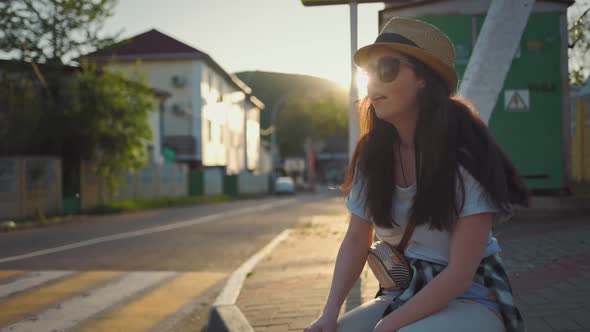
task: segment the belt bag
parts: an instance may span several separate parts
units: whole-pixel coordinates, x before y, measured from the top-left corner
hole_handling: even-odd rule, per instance
[[[386,290],[403,290],[409,287],[410,282],[412,279],[412,272],[404,255],[404,251],[413,232],[414,228],[414,223],[410,221],[406,227],[399,245],[394,246],[384,241],[377,241],[373,243],[369,250],[367,261],[369,266],[382,288]]]

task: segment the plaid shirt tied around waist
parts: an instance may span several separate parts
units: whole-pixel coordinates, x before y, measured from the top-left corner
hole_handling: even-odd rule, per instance
[[[474,282],[481,284],[490,289],[490,290],[495,297],[507,332],[527,332],[522,315],[515,305],[513,300],[512,289],[503,263],[498,253],[483,259],[480,264],[474,277]],[[395,298],[385,311],[382,317],[384,317],[398,308],[420,291],[424,286],[446,268],[446,266],[414,258],[407,258],[409,265],[413,272],[413,277],[408,288]],[[375,297],[382,295],[382,289],[381,288]]]

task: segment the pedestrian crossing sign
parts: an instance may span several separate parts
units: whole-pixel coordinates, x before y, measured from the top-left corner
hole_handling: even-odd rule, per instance
[[[530,111],[530,99],[528,90],[505,90],[505,110],[511,112],[515,112]]]

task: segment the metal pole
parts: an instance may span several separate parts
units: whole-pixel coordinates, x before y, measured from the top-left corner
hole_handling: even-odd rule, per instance
[[[351,78],[350,91],[349,128],[349,160],[352,160],[352,156],[359,137],[359,118],[356,103],[358,96],[356,77],[356,67],[352,58],[357,49],[357,39],[358,35],[357,30],[357,9],[358,5],[357,0],[351,0],[349,6],[350,6],[351,50]]]
[[[574,142],[576,150],[574,154],[574,162],[576,167],[574,169],[578,171],[574,175],[574,180],[582,182],[585,180],[585,151],[584,141],[585,135],[586,126],[585,121],[586,118],[585,113],[585,105],[584,101],[582,97],[578,96],[577,101],[576,116],[574,136]]]
[[[272,172],[271,170],[273,187],[274,189],[274,180],[277,178],[276,169],[280,164],[280,158],[277,143],[277,137],[276,133],[277,121],[279,113],[285,102],[287,98],[287,95],[282,95],[273,105],[272,109],[271,118],[271,154]]]
[[[247,152],[248,146],[248,104],[247,99],[248,101],[248,96],[246,96],[246,98],[243,102],[244,107],[244,112],[243,121],[244,121],[242,129],[243,131],[243,139],[244,145],[243,143],[244,153],[243,157],[244,163],[244,172],[248,172],[248,150]],[[257,122],[260,123],[260,121]]]

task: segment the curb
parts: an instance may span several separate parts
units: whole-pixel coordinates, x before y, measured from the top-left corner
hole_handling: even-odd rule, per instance
[[[247,319],[236,304],[232,304],[230,305],[214,305],[210,312],[207,331],[212,332],[222,331],[225,332],[254,332],[254,330]]]
[[[254,332],[254,330],[244,315],[236,304],[239,295],[248,274],[253,270],[257,263],[269,254],[273,249],[290,235],[292,229],[286,229],[277,236],[268,244],[245,262],[236,270],[231,275],[212,306],[209,316],[209,321],[207,331],[212,332]]]

